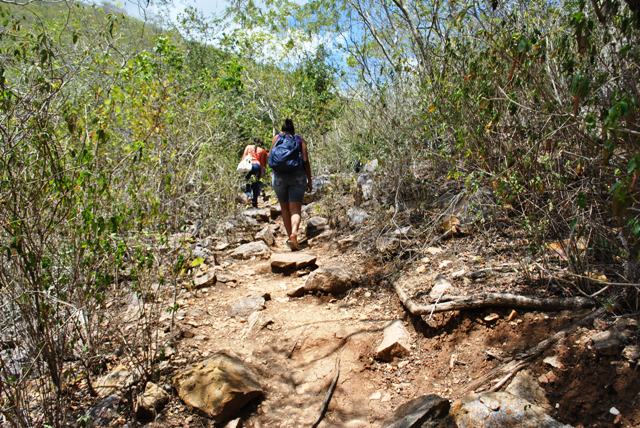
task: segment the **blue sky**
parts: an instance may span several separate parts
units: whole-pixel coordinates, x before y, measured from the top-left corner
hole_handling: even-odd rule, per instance
[[[228,4],[226,0],[175,0],[172,7],[168,10],[172,18],[174,18],[187,7],[192,6],[200,10],[205,16],[218,15],[222,13]],[[146,3],[146,0],[124,0],[124,9],[131,15],[143,19],[145,10],[147,14],[152,14],[157,13],[158,9],[153,6],[145,7]]]

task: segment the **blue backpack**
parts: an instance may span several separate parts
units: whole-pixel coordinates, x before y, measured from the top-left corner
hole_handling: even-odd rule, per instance
[[[303,168],[303,161],[301,145],[301,140],[299,136],[295,136],[288,134],[280,134],[269,154],[268,163],[272,170],[279,173],[289,173]]]

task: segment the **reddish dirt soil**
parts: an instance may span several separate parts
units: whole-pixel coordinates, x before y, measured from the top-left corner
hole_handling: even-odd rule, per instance
[[[337,359],[341,364],[338,384],[321,427],[378,427],[403,403],[420,395],[434,393],[453,400],[463,396],[471,382],[500,364],[500,359],[529,348],[576,320],[579,314],[567,312],[553,313],[520,312],[512,316],[511,310],[435,314],[431,320],[408,316],[388,282],[374,280],[355,288],[340,296],[307,296],[300,298],[287,298],[287,290],[305,281],[306,276],[273,274],[267,260],[236,261],[220,253],[218,260],[224,267],[224,275],[235,280],[200,291],[183,292],[179,299],[182,308],[178,323],[180,330],[191,332],[177,343],[172,366],[178,368],[197,361],[218,350],[229,350],[255,368],[265,389],[265,398],[242,414],[244,427],[291,427],[310,426],[318,416],[325,393],[335,373]],[[585,427],[640,426],[640,384],[638,370],[620,357],[601,358],[591,349],[588,338],[596,329],[590,326],[578,330],[544,354],[558,356],[565,368],[553,368],[538,359],[527,368],[537,377],[552,371],[552,381],[542,384],[554,409],[550,414],[563,422]],[[416,273],[405,273],[405,279],[415,292],[421,283],[427,292],[436,273],[449,274],[465,266],[469,269],[489,266],[487,254],[477,255],[460,251],[471,246],[469,242],[454,240],[442,245],[444,252],[415,262]],[[381,340],[384,327],[394,319],[401,319],[412,335],[411,355],[388,363],[374,360],[374,350]],[[154,426],[213,426],[213,422],[186,408],[175,395]],[[240,298],[270,293],[270,298],[253,326],[243,317],[229,317],[229,305]],[[326,242],[303,250],[318,256],[318,266],[327,266],[337,262],[357,264],[365,257],[354,250],[345,252]],[[472,283],[453,281],[463,291],[524,287],[521,280],[512,276],[499,276]],[[484,321],[484,317],[493,311],[500,316],[495,322]],[[275,252],[284,251],[283,238],[279,237]],[[519,264],[501,253],[501,263]],[[608,412],[614,406],[622,413],[618,418]],[[442,260],[453,260],[446,267],[442,267]]]

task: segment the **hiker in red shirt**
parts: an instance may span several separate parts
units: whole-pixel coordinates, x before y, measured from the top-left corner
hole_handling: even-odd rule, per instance
[[[261,179],[264,175],[267,163],[268,153],[262,146],[263,144],[262,140],[258,138],[253,139],[254,144],[250,144],[245,147],[242,157],[243,160],[246,157],[250,157],[252,164],[252,169],[247,174],[245,178],[249,181],[248,185],[251,189],[252,195],[252,207],[258,207],[258,199],[261,189]]]

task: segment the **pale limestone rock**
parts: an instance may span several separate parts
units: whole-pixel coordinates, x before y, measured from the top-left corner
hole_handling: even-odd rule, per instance
[[[188,405],[201,411],[219,422],[227,421],[235,417],[245,405],[263,395],[262,389],[253,370],[243,363],[240,359],[223,352],[217,352],[211,357],[180,372],[172,379],[179,397]]]
[[[154,383],[148,381],[144,393],[138,397],[136,405],[136,416],[139,421],[151,421],[160,413],[169,400],[169,395],[160,387]]]
[[[250,258],[254,256],[264,256],[270,254],[270,250],[268,246],[262,241],[256,241],[241,245],[237,248],[231,253],[231,257],[241,259],[246,259]]]
[[[409,354],[411,341],[409,333],[405,328],[401,320],[395,320],[384,329],[383,340],[377,348],[375,352],[377,359],[385,361],[392,361],[396,357],[400,357]]]

